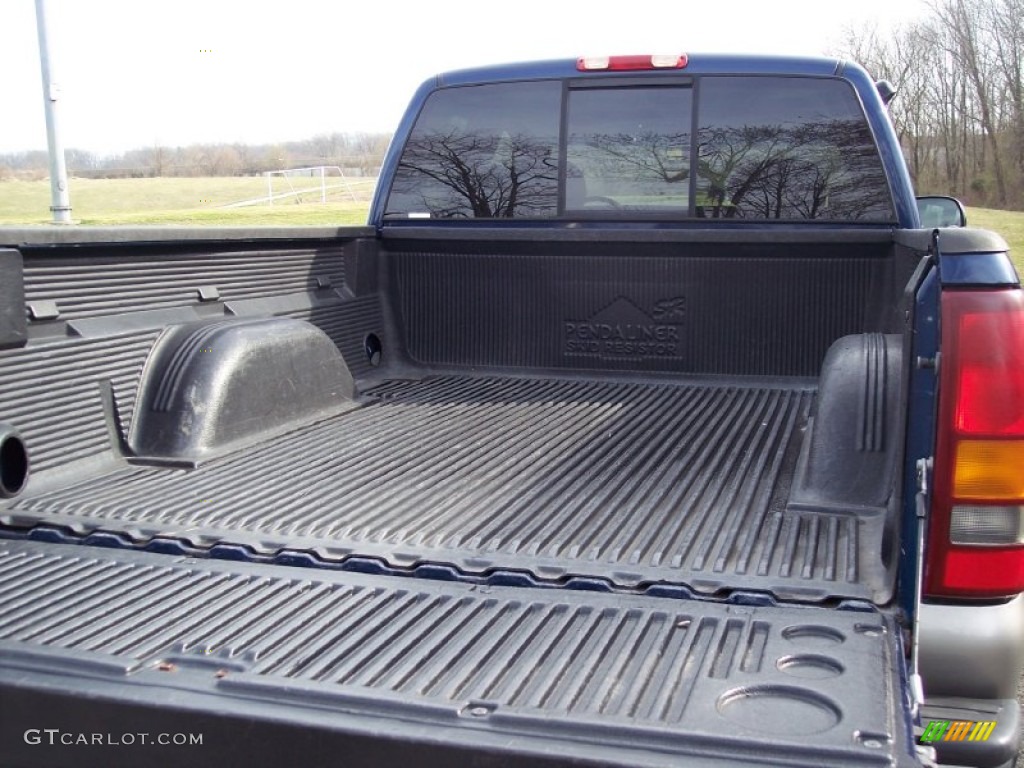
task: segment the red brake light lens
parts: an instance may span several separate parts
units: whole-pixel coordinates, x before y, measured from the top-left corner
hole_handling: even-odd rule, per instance
[[[636,71],[662,69],[680,69],[685,68],[688,62],[688,56],[684,55],[643,55],[592,57],[582,57],[577,60],[577,70],[582,71]]]

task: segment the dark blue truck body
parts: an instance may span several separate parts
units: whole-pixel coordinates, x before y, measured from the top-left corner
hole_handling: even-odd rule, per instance
[[[1021,670],[1022,602],[1010,592],[980,600],[921,595],[918,540],[931,503],[938,435],[944,293],[1020,291],[1001,239],[974,230],[924,230],[900,148],[875,85],[861,67],[838,60],[692,55],[681,69],[594,72],[562,60],[444,73],[416,92],[382,168],[367,227],[351,229],[0,231],[0,276],[7,287],[0,330],[0,594],[0,754],[13,765],[241,764],[450,765],[916,765],[934,760],[984,766],[1013,757],[1020,718],[1011,688]],[[711,175],[703,114],[716,85],[731,77],[799,92],[802,83],[842,83],[854,133],[805,130],[798,148],[835,163],[828,194],[782,205],[762,217]],[[535,83],[556,108],[545,150],[528,150],[511,128],[466,144],[466,130],[426,149],[484,145],[488,162],[471,167],[452,152],[440,166],[413,162],[425,123],[447,124],[437,93]],[[590,96],[634,90],[684,97],[692,122],[677,146],[655,148],[659,179],[636,181],[651,168],[620,148],[646,134],[581,134],[574,125]],[[529,202],[492,202],[531,151],[541,191]],[[984,743],[935,743],[941,719],[996,724]],[[762,180],[815,169],[757,157]],[[859,172],[885,199],[864,203],[842,174]],[[451,126],[498,125],[499,115],[452,114]],[[456,199],[417,191],[417,174],[456,190]],[[601,193],[572,200],[580,177]],[[962,641],[954,625],[967,623],[978,631]],[[642,169],[623,183],[622,162]]]

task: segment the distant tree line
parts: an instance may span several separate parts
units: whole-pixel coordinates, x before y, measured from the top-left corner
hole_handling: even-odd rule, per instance
[[[240,144],[196,144],[175,148],[158,145],[106,156],[79,149],[66,149],[66,162],[71,176],[94,178],[131,178],[165,176],[238,176],[297,167],[328,165],[341,167],[346,174],[371,176],[377,173],[391,137],[382,133],[333,133],[319,135],[303,141],[258,145]],[[47,176],[49,171],[48,158],[45,150],[0,154],[0,180],[7,178],[37,179]]]
[[[850,30],[842,53],[864,65],[875,77],[890,80],[900,92],[889,108],[919,193],[943,193],[956,195],[969,204],[1024,211],[1024,0],[931,0],[929,18],[882,35],[877,29]]]

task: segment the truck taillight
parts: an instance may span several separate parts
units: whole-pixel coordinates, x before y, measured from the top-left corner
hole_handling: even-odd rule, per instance
[[[1024,291],[1018,290],[950,291],[943,292],[938,433],[924,590],[926,594],[936,596],[987,598],[1013,595],[1024,590]]]
[[[577,60],[577,70],[582,71],[634,71],[660,69],[678,69],[685,68],[688,62],[687,55],[638,55],[622,56],[582,57]]]

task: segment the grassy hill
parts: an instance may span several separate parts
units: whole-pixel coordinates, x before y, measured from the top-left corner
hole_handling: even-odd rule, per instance
[[[328,178],[327,203],[320,203],[319,178],[290,179],[274,178],[274,194],[295,190],[298,194],[270,205],[263,203],[242,207],[225,207],[239,202],[255,200],[267,196],[267,180],[262,177],[203,177],[197,178],[70,179],[70,191],[73,217],[76,222],[87,225],[148,224],[238,225],[323,224],[364,224],[375,179],[351,179],[347,188],[338,188],[339,178]],[[51,219],[49,210],[50,194],[48,181],[2,181],[0,185],[0,225],[48,223]]]

